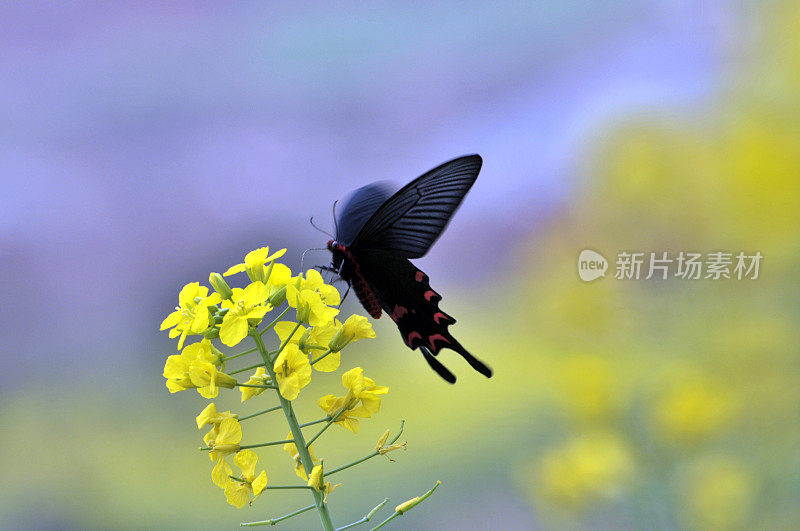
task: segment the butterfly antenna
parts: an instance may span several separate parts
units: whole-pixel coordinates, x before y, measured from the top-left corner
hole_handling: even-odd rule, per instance
[[[301,256],[301,261],[300,272],[302,273],[304,270],[304,260],[306,253],[310,251],[319,250],[323,251],[328,249],[322,248],[309,248],[304,251]]]
[[[333,218],[335,226],[335,230],[336,234],[339,234],[338,221],[336,215],[336,206],[339,200],[335,200],[333,204],[332,211],[333,209]]]
[[[317,226],[314,222],[313,219],[313,215],[310,219],[310,222],[313,227],[324,234],[328,235],[329,236],[334,239],[336,238],[333,235]]]

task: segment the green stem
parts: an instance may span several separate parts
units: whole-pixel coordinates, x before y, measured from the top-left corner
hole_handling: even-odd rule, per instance
[[[356,526],[366,522],[370,520],[378,510],[379,510],[389,501],[387,497],[383,501],[371,510],[362,518],[354,522],[338,528],[337,527],[336,531],[342,531]]]
[[[315,508],[315,503],[287,514],[280,517],[261,521],[240,523],[241,526],[253,526],[272,525],[276,525],[277,523]]]
[[[221,361],[226,362],[243,356],[257,351],[259,349],[255,348],[254,348],[240,353],[228,356],[224,356]]]
[[[257,333],[261,336],[266,332],[273,328],[276,323],[281,319],[290,311],[291,307],[287,305],[287,308],[278,315],[275,319],[265,326],[265,328],[261,331]],[[293,331],[292,335],[295,333]]]
[[[373,452],[362,458],[337,468],[325,473],[326,477],[361,463],[374,457],[380,455],[380,451],[377,450]],[[402,433],[404,428],[404,420],[401,420],[400,428],[398,432],[388,444],[391,445],[395,443]]]
[[[330,354],[331,354],[332,351],[329,349],[327,351],[312,361],[311,364],[312,365],[316,364],[319,361],[323,359]]]
[[[239,449],[247,449],[279,445],[289,443],[294,441],[291,440],[284,440],[280,441],[275,441],[264,443],[255,444],[249,445],[241,445]]]
[[[342,408],[334,417],[330,418],[325,426],[313,437],[311,439],[306,445],[309,446],[329,428],[346,410],[346,408]]]
[[[285,444],[291,442],[295,442],[292,440],[283,440],[279,441],[275,441],[263,443],[254,444],[250,445],[243,445],[239,446],[240,450],[243,449],[247,449]],[[212,447],[199,447],[199,450],[204,451],[208,451],[215,449]]]
[[[280,409],[281,409],[281,405],[278,405],[252,414],[240,417],[238,417],[239,422],[267,413]]]
[[[247,371],[256,368],[264,366],[263,362],[262,362],[234,371],[229,372],[226,374],[232,375]]]
[[[313,421],[307,422],[303,424],[300,425],[301,428],[307,427],[313,425],[323,422],[329,421],[331,417],[324,417],[324,418]]]
[[[278,389],[276,392],[290,428],[295,445],[299,454],[301,463],[306,471],[312,471],[314,465],[307,447],[303,434],[292,407],[291,402],[283,397]],[[323,528],[327,531],[335,531],[328,508],[324,501],[323,494],[310,488]],[[277,380],[270,358],[261,336],[258,332],[252,332],[251,336],[254,340],[260,352],[267,370],[273,382]],[[278,356],[299,327],[299,323],[281,346],[277,354]]]

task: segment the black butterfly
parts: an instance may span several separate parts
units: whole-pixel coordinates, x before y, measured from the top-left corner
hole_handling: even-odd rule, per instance
[[[434,357],[443,348],[448,348],[460,354],[477,371],[488,377],[492,375],[491,369],[473,356],[449,333],[448,327],[457,321],[437,307],[442,297],[430,288],[427,275],[407,260],[424,256],[442,232],[453,214],[477,178],[482,162],[480,155],[468,155],[445,163],[431,170],[391,195],[385,186],[377,183],[360,188],[349,199],[337,219],[335,240],[329,241],[327,246],[333,255],[332,267],[354,290],[363,306],[373,318],[380,318],[382,309],[395,321],[407,346],[412,349],[420,348],[427,363],[443,378],[453,384],[457,378]]]

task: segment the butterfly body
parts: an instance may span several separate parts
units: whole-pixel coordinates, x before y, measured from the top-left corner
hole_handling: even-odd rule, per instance
[[[481,164],[480,156],[472,155],[448,162],[419,177],[393,195],[381,184],[370,185],[357,190],[345,206],[337,223],[336,239],[327,243],[333,257],[332,266],[351,287],[368,313],[377,320],[384,311],[396,324],[407,346],[412,349],[420,349],[429,365],[448,382],[455,383],[455,376],[435,358],[442,348],[448,348],[460,354],[478,371],[488,377],[492,374],[491,369],[473,356],[450,334],[448,327],[457,321],[439,308],[440,295],[430,287],[428,276],[407,259],[423,256],[438,237],[476,178]]]

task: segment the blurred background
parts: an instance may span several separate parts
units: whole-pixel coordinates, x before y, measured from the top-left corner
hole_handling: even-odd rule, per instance
[[[342,473],[330,503],[334,521],[343,526],[388,496],[392,507],[443,480],[439,492],[395,524],[395,529],[796,528],[800,523],[800,377],[798,272],[800,263],[800,9],[795,2],[663,2],[441,2],[423,3],[237,2],[1,2],[0,11],[0,171],[4,202],[0,215],[0,290],[6,301],[5,324],[0,331],[0,450],[4,457],[0,519],[3,528],[225,528],[286,513],[309,502],[293,491],[269,491],[248,508],[235,510],[212,483],[194,417],[207,402],[194,392],[169,395],[160,372],[176,344],[158,329],[184,284],[224,270],[257,246],[288,247],[285,263],[297,271],[301,252],[329,240],[308,224],[309,217],[332,229],[331,204],[362,184],[385,178],[402,184],[445,160],[475,151],[485,158],[480,177],[442,239],[419,264],[445,296],[442,308],[459,318],[453,335],[496,370],[486,381],[448,350],[440,357],[460,378],[454,387],[442,382],[403,342],[388,319],[375,322],[378,337],[344,351],[343,369],[360,364],[378,383],[391,387],[380,412],[355,436],[336,427],[315,448],[333,464],[366,454],[382,432],[405,419],[408,449]],[[575,258],[583,248],[597,249],[612,261],[619,250],[763,253],[759,280],[615,280],[579,281]],[[318,377],[298,404],[301,419],[317,418],[316,393],[339,392],[340,373]],[[292,481],[288,458],[279,448],[259,452],[272,483]],[[284,426],[277,417],[251,425],[253,441],[273,438]],[[228,393],[216,403],[245,413],[269,407]],[[314,529],[319,521],[313,512],[280,524],[287,529]],[[311,265],[329,263],[327,252],[310,252]],[[344,312],[362,311],[351,295]]]

